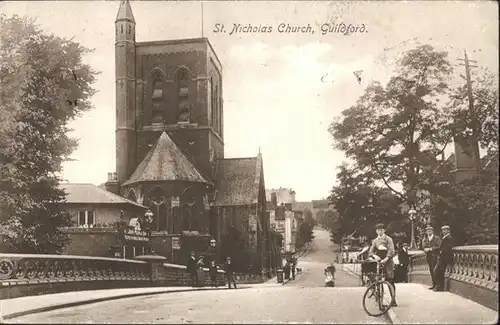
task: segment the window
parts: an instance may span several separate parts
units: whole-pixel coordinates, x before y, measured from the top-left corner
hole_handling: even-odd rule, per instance
[[[163,101],[163,79],[162,75],[159,71],[155,71],[152,78],[152,123],[165,123],[162,101]]]
[[[123,33],[123,25],[121,25],[120,28],[122,35]]]
[[[78,216],[77,223],[79,227],[89,226],[93,226],[95,224],[94,211],[90,210],[80,210],[82,211],[78,211]]]
[[[178,122],[185,122],[190,123],[190,116],[189,93],[189,75],[186,69],[180,69],[177,75],[178,97],[178,111],[179,113],[178,118]]]
[[[128,34],[131,34],[131,25],[128,25]]]
[[[150,193],[148,201],[149,201],[149,206],[154,214],[153,229],[156,229],[158,231],[168,230],[168,213],[166,207],[166,198],[161,188],[157,187]]]

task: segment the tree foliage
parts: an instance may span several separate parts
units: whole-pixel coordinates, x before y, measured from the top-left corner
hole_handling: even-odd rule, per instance
[[[473,182],[457,184],[454,162],[444,159],[445,150],[455,141],[459,142],[466,152],[473,153],[470,139],[476,138],[482,148],[488,150],[488,158],[498,169],[498,75],[486,69],[476,69],[472,75],[474,106],[470,108],[466,82],[460,87],[452,87],[453,71],[446,52],[440,52],[428,45],[422,45],[406,52],[397,63],[395,75],[384,85],[377,82],[371,83],[355,104],[342,112],[341,116],[332,122],[329,129],[336,149],[342,150],[351,163],[350,172],[344,166],[339,175],[341,186],[333,187],[332,198],[338,206],[340,228],[346,232],[356,224],[356,216],[365,212],[356,210],[377,198],[380,188],[372,184],[382,184],[407,206],[415,208],[420,218],[417,223],[417,234],[421,234],[432,213],[436,227],[448,221],[456,226],[453,232],[459,235],[461,242],[491,242],[498,222],[498,206],[497,194],[498,173],[492,173],[493,183],[482,175]],[[406,228],[404,218],[400,218],[401,227]],[[481,234],[481,229],[488,229],[488,235]],[[395,212],[401,208],[394,205]]]
[[[366,174],[359,174],[355,170],[344,164],[337,175],[338,185],[333,187],[329,199],[334,205],[337,215],[331,213],[335,221],[330,229],[333,242],[340,243],[343,236],[355,233],[355,237],[364,236],[362,237],[370,238],[374,236],[374,231],[376,223],[384,223],[389,233],[394,232],[399,232],[405,228],[407,222],[405,217],[402,215],[400,206],[403,200],[387,189],[374,185],[372,179],[366,178]]]
[[[437,52],[431,46],[425,45],[407,52],[397,63],[397,74],[384,86],[377,82],[370,85],[354,106],[342,112],[342,116],[332,123],[329,130],[333,137],[335,147],[343,151],[347,157],[354,161],[357,169],[369,178],[381,181],[400,198],[412,205],[416,203],[416,193],[422,183],[426,182],[425,172],[437,167],[437,160],[451,139],[451,133],[443,131],[447,123],[447,114],[437,105],[448,89],[446,81],[452,71],[445,52]],[[404,191],[396,189],[395,184],[403,185]]]
[[[305,210],[303,214],[304,214],[304,222],[300,223],[297,235],[296,242],[296,248],[301,248],[304,244],[312,242],[314,238],[313,230],[316,223],[315,219],[314,219],[311,211],[309,210]]]
[[[83,57],[90,51],[76,42],[51,35],[40,30],[33,20],[16,16],[9,18],[1,14],[0,19],[0,221],[2,225],[0,237],[2,244],[12,251],[27,253],[59,253],[68,241],[68,236],[57,229],[61,226],[68,225],[69,219],[64,209],[65,193],[58,188],[59,179],[57,175],[61,170],[62,162],[66,160],[77,145],[77,140],[68,136],[68,123],[81,113],[91,108],[90,100],[95,91],[91,86],[95,80],[96,72],[83,62]]]

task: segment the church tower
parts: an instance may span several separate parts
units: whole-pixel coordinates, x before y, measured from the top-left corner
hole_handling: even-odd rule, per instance
[[[128,0],[120,1],[118,13],[115,22],[115,50],[116,106],[116,169],[118,180],[121,183],[129,178],[135,168],[136,133],[135,104],[136,82],[135,70],[136,56],[135,27],[135,21],[130,4]]]

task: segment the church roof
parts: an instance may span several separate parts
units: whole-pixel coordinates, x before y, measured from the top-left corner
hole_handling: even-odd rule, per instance
[[[123,20],[127,20],[135,24],[135,20],[132,11],[131,6],[128,0],[122,0],[124,1],[120,1],[120,5],[118,11],[116,19],[116,21]]]
[[[247,158],[232,158],[219,160],[215,178],[216,180],[215,206],[233,206],[250,205],[258,202],[258,198],[260,183],[260,179],[262,168],[262,162],[261,153],[257,157]]]
[[[166,132],[163,132],[153,147],[136,169],[132,175],[123,185],[126,185],[139,182],[160,181],[184,181],[204,183],[209,183],[196,168],[191,162],[182,152],[172,139],[168,136]]]
[[[147,208],[135,202],[100,188],[94,184],[86,183],[64,183],[59,185],[59,188],[65,191],[66,195],[66,203],[81,204],[130,204],[138,207]]]

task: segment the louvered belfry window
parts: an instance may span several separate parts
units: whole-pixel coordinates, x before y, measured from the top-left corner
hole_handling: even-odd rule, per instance
[[[178,95],[178,111],[179,113],[178,118],[178,122],[190,123],[190,116],[189,93],[189,77],[188,73],[186,69],[180,69],[177,75]]]
[[[152,124],[161,123],[165,123],[165,119],[163,107],[163,78],[160,72],[156,71],[153,75],[152,100]]]

